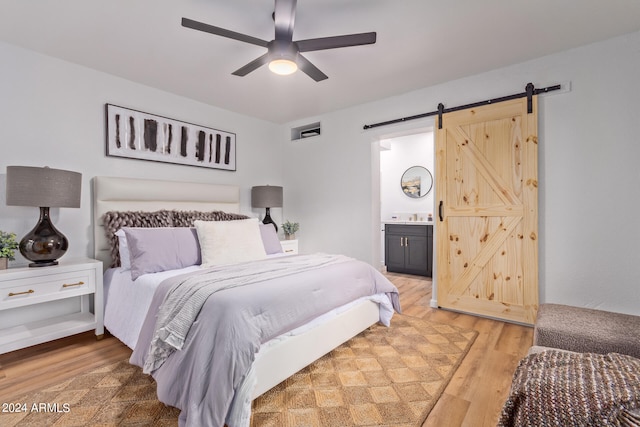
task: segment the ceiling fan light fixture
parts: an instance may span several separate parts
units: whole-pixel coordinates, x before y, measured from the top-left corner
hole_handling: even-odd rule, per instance
[[[294,73],[297,71],[298,67],[295,61],[285,58],[278,58],[270,61],[268,66],[271,71],[276,74],[281,75],[289,75]]]
[[[275,32],[273,40],[269,41],[182,17],[182,26],[266,48],[268,52],[260,56],[232,73],[237,76],[244,76],[266,64],[273,73],[281,75],[289,75],[294,73],[299,69],[315,81],[319,82],[329,77],[300,53],[362,45],[376,43],[376,33],[372,32],[325,37],[293,41],[293,34],[297,0],[275,0],[275,9],[272,15],[274,22]]]
[[[273,73],[280,75],[289,75],[295,73],[298,68],[297,60],[298,54],[298,49],[296,44],[282,40],[273,40],[268,47],[270,60],[268,66]]]

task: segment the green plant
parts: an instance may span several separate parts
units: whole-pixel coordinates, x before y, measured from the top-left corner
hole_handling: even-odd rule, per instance
[[[8,233],[0,230],[0,258],[7,258],[10,260],[14,260],[14,251],[20,246],[16,240],[16,233]]]
[[[295,222],[296,223],[293,223],[287,220],[287,221],[282,224],[283,233],[291,235],[296,233],[299,229],[299,223]]]

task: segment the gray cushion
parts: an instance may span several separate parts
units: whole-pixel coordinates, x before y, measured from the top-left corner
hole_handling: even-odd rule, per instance
[[[539,309],[534,331],[534,345],[568,350],[576,352],[589,352],[606,354],[612,352],[629,355],[640,358],[640,316],[629,315],[625,314],[593,309],[556,304],[542,304]]]

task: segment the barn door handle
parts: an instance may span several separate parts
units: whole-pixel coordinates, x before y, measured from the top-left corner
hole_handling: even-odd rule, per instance
[[[439,218],[442,223],[443,219],[443,203],[442,199],[439,203],[438,211],[439,215]]]

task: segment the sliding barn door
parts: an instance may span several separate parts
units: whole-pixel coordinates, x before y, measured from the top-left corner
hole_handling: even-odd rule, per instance
[[[444,114],[441,128],[436,131],[437,191],[438,215],[436,219],[437,235],[437,293],[438,305],[444,308],[528,324],[534,323],[538,305],[537,148],[537,97],[533,96],[532,113],[527,113],[527,99],[523,98]]]

